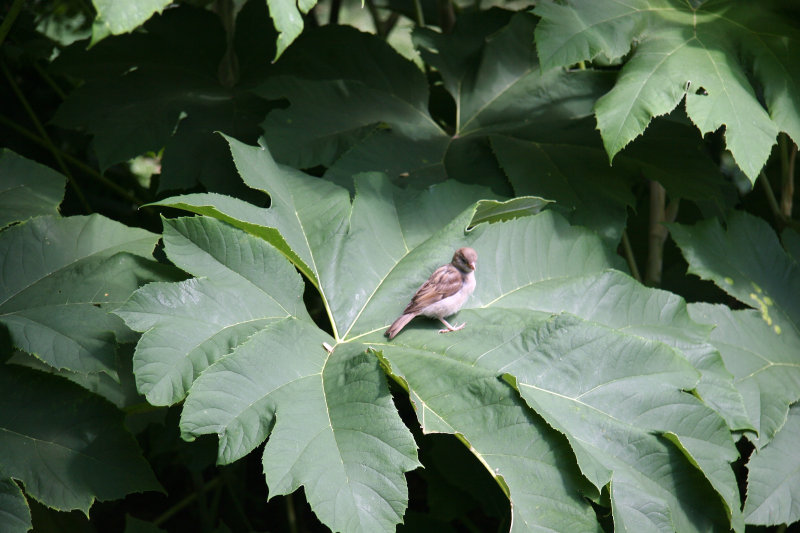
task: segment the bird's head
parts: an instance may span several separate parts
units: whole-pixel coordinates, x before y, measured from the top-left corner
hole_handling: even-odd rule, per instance
[[[477,254],[474,249],[467,247],[463,247],[456,251],[453,257],[452,264],[461,271],[467,273],[476,269]]]

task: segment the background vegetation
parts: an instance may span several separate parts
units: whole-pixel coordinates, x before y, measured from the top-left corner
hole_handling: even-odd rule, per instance
[[[784,531],[800,520],[800,236],[793,208],[800,113],[800,8],[791,1],[679,0],[488,2],[377,0],[268,0],[14,0],[1,7],[0,40],[0,259],[0,531],[530,531]],[[392,342],[382,334],[430,272],[466,244],[478,250],[477,291],[455,319],[468,323],[460,332],[439,336],[432,321],[417,320]]]

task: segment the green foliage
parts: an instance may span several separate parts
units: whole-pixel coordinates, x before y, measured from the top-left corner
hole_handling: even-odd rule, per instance
[[[20,103],[0,113],[0,207],[0,530],[297,531],[723,531],[780,530],[800,521],[797,479],[800,384],[800,235],[793,213],[795,166],[800,126],[798,8],[777,2],[743,3],[732,0],[540,1],[531,11],[437,3],[365,3],[376,34],[338,23],[360,3],[269,0],[61,2],[16,6],[0,29],[1,98]],[[467,325],[442,335],[436,321],[417,317],[392,341],[383,335],[420,285],[462,245],[477,250],[476,291],[452,320]],[[398,13],[412,14],[413,62],[396,52]],[[157,171],[152,180],[135,176],[131,158],[146,158]]]
[[[790,51],[800,46],[800,32],[785,21],[782,12],[785,8],[780,1],[743,3],[720,0],[694,3],[675,0],[639,0],[628,3],[571,1],[560,4],[547,0],[537,5],[535,13],[543,18],[535,36],[542,63],[548,66],[569,65],[602,57],[616,62],[625,56],[625,64],[613,89],[596,102],[596,116],[610,158],[645,130],[653,117],[668,113],[684,100],[688,116],[703,135],[724,126],[726,143],[743,172],[754,182],[765,163],[780,131],[795,139],[800,138],[800,71]],[[766,110],[758,94],[761,90],[766,104]]]

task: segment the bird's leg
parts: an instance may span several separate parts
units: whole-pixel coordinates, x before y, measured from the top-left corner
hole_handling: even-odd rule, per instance
[[[466,324],[467,323],[463,323],[459,325],[454,327],[443,318],[439,318],[439,319],[446,327],[446,329],[443,329],[439,330],[439,333],[445,333],[459,330],[463,328]]]

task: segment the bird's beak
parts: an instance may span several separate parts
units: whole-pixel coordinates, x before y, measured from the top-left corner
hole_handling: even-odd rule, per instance
[[[476,270],[476,263],[474,262],[470,262],[469,264],[471,268],[473,271]]]

